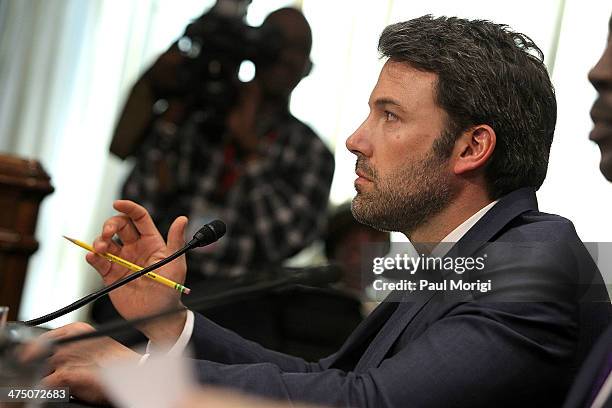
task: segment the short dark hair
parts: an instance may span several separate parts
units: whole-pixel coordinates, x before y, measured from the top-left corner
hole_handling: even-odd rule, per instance
[[[435,98],[438,105],[445,110],[448,116],[446,132],[435,141],[434,148],[439,155],[448,157],[458,136],[473,125],[486,124],[493,128],[497,136],[496,148],[485,169],[485,175],[489,196],[495,199],[518,188],[530,186],[538,189],[545,179],[556,120],[556,102],[554,89],[543,61],[543,53],[528,36],[512,31],[508,26],[484,20],[469,20],[453,17],[434,17],[428,15],[408,21],[390,25],[384,29],[379,41],[378,48],[383,57],[406,63],[416,69],[437,74],[438,78],[435,87]]]

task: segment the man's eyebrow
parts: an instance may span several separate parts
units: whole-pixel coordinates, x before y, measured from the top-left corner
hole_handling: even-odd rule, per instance
[[[375,100],[373,104],[380,107],[387,105],[392,105],[397,107],[398,108],[402,109],[402,108],[401,104],[397,101],[391,98],[380,98]]]

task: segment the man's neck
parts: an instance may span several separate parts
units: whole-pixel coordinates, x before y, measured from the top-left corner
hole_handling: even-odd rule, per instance
[[[409,234],[404,234],[414,243],[418,243],[437,244],[466,220],[493,201],[484,191],[475,191],[462,191],[450,202],[448,206]]]

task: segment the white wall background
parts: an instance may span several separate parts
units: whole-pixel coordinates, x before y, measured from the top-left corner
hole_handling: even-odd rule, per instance
[[[64,305],[99,284],[95,272],[86,265],[81,251],[63,242],[61,234],[92,241],[105,218],[111,214],[111,203],[128,167],[107,154],[115,120],[131,84],[141,71],[182,32],[185,25],[215,1],[211,0],[126,0],[119,2],[108,0],[0,0],[0,151],[39,159],[51,176],[56,192],[45,200],[40,216],[37,235],[42,246],[31,262],[20,318],[29,319]],[[379,34],[387,24],[426,14],[483,18],[506,24],[531,36],[543,50],[557,90],[559,117],[547,180],[539,195],[542,210],[561,214],[573,220],[584,241],[612,241],[612,217],[607,217],[612,199],[612,186],[598,173],[599,151],[587,138],[591,127],[588,112],[596,94],[585,77],[603,50],[612,6],[606,0],[516,0],[509,2],[474,0],[383,1],[379,0],[303,0],[299,3],[285,0],[253,0],[247,21],[258,26],[269,11],[293,3],[300,5],[311,24],[314,36],[312,58],[315,64],[312,74],[294,91],[292,112],[315,128],[335,151],[337,165],[331,198],[335,204],[353,197],[354,159],[344,148],[344,141],[367,115],[367,101],[381,65],[375,50]],[[53,327],[84,316],[78,313],[53,323]]]

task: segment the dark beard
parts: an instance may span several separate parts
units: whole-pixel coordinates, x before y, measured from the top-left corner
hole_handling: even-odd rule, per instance
[[[447,160],[430,151],[422,161],[401,169],[384,180],[380,180],[375,172],[367,165],[362,157],[358,158],[357,167],[363,170],[368,176],[372,176],[375,188],[373,192],[359,192],[353,200],[351,208],[354,217],[361,223],[383,231],[399,231],[409,236],[415,230],[446,207],[454,196],[449,174],[446,173],[445,166]]]

